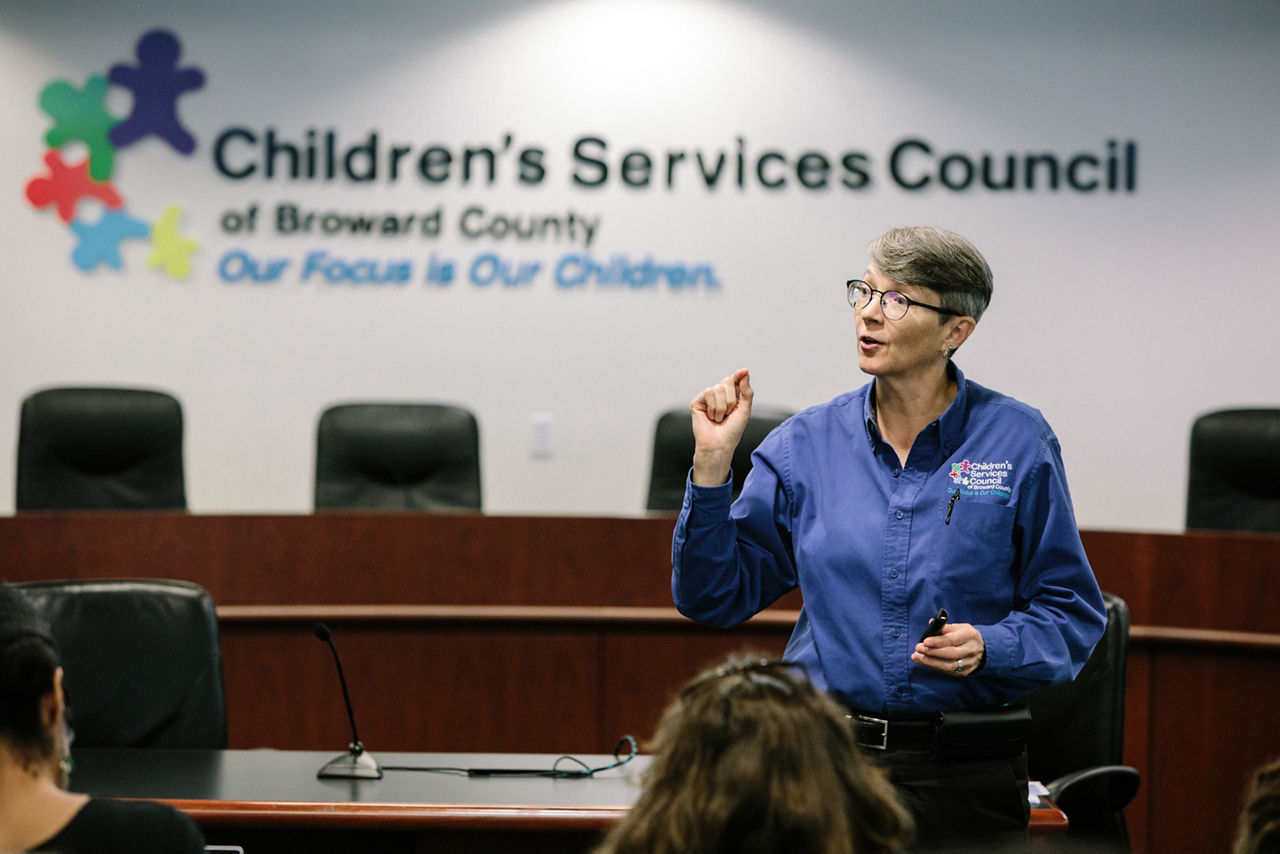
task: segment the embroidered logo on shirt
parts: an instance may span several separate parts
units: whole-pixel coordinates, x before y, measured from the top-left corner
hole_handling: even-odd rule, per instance
[[[1009,482],[1013,472],[1012,463],[1007,460],[998,462],[974,462],[966,459],[959,463],[953,463],[950,476],[960,493],[966,495],[1011,495],[1011,488]]]

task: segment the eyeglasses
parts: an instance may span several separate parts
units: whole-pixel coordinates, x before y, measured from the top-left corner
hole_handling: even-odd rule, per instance
[[[865,280],[853,279],[846,282],[848,302],[855,311],[860,311],[868,307],[874,294],[880,294],[880,305],[884,315],[888,320],[895,321],[900,320],[906,315],[909,308],[915,306],[932,310],[941,314],[952,316],[964,316],[961,312],[917,301],[897,291],[883,291],[872,288]]]
[[[680,695],[683,699],[693,691],[711,682],[735,675],[743,675],[748,683],[770,687],[784,695],[789,696],[795,693],[795,680],[799,678],[807,681],[808,677],[806,668],[802,663],[775,659],[756,659],[743,662],[727,664],[693,681],[682,690]]]

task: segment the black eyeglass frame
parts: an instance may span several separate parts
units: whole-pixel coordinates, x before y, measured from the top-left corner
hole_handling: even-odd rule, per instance
[[[857,279],[852,279],[846,281],[846,295],[848,303],[856,311],[860,311],[870,306],[873,295],[880,294],[880,301],[881,309],[887,319],[895,322],[904,318],[911,307],[916,306],[932,310],[944,315],[959,317],[966,316],[962,312],[926,303],[913,299],[902,293],[894,290],[886,291],[873,288],[865,280]],[[890,317],[885,306],[885,301],[891,293],[907,303],[907,307],[899,318]],[[856,285],[864,285],[869,294],[865,305],[859,306],[856,302],[854,295],[854,289]]]

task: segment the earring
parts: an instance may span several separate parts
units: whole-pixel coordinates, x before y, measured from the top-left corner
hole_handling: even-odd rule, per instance
[[[74,771],[76,766],[71,754],[71,750],[74,739],[74,731],[70,722],[70,708],[65,706],[61,736],[58,740],[58,745],[60,756],[58,764],[62,788],[67,788],[71,775]]]

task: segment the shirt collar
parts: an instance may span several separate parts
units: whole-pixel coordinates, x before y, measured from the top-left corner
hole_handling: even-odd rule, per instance
[[[947,366],[948,373],[957,383],[958,390],[955,398],[938,420],[940,431],[939,439],[948,454],[960,445],[964,425],[967,413],[967,385],[964,374],[954,362],[949,360]],[[868,384],[863,406],[864,420],[868,438],[873,444],[879,436],[875,410],[875,383],[874,379]]]
[[[968,404],[967,399],[967,384],[963,373],[953,361],[948,360],[948,372],[957,384],[957,394],[951,404],[939,419],[940,425],[940,438],[947,456],[961,445],[964,425],[967,419]]]
[[[864,423],[868,439],[873,446],[879,434],[876,418],[875,401],[875,383],[874,379],[866,385],[867,390],[863,401]]]

